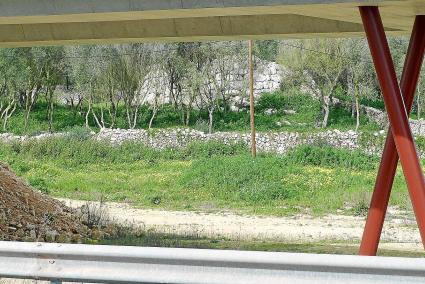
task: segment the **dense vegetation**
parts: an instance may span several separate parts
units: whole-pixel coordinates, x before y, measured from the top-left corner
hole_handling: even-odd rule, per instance
[[[248,124],[247,107],[247,46],[245,42],[214,42],[210,43],[146,44],[68,47],[45,47],[10,49],[0,49],[0,118],[2,132],[31,133],[42,131],[62,131],[75,126],[98,128],[106,127],[137,128],[163,127],[181,125],[201,128],[206,131],[223,130],[246,130]],[[340,127],[341,117],[360,117],[357,107],[361,104],[384,108],[365,41],[361,39],[341,40],[321,40],[282,41],[258,41],[255,48],[256,60],[273,60],[279,62],[287,71],[281,89],[289,102],[272,95],[260,100],[257,104],[259,130],[270,130],[279,128],[278,120],[282,113],[270,117],[264,116],[262,112],[268,107],[273,107],[280,111],[286,106],[298,107],[297,101],[303,101],[307,109],[299,109],[297,116],[291,128],[301,128],[308,121],[309,128],[320,127]],[[405,39],[391,39],[394,58],[400,74],[407,43]],[[341,109],[332,104],[334,97],[345,103],[345,113],[340,115]],[[420,116],[422,96],[418,96],[415,106],[415,116]],[[244,82],[235,88],[230,82],[236,75]],[[365,123],[361,117],[353,123],[356,128]],[[308,90],[310,98],[306,98],[300,90]],[[231,106],[236,106],[239,111],[230,111]],[[422,79],[418,91],[422,90]]]
[[[125,144],[116,148],[107,144],[86,139],[80,131],[67,137],[50,139],[42,141],[0,145],[1,149],[0,160],[7,162],[22,176],[38,189],[54,196],[92,200],[103,198],[110,201],[129,201],[141,206],[193,210],[208,208],[212,210],[231,209],[251,213],[280,215],[302,211],[308,208],[315,214],[334,212],[339,209],[362,214],[367,207],[370,190],[373,185],[378,159],[364,154],[320,146],[303,146],[283,156],[269,155],[261,155],[255,159],[251,158],[244,146],[236,144],[228,146],[217,143],[193,144],[185,149],[156,151],[139,144]],[[402,176],[399,172],[396,179],[392,203],[405,209],[408,205],[408,199]]]

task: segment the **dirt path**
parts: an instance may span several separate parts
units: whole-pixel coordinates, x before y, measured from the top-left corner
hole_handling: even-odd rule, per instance
[[[340,241],[345,240],[357,242],[361,239],[364,223],[364,217],[358,217],[339,215],[329,215],[322,217],[313,217],[305,215],[300,215],[289,217],[267,217],[243,216],[232,213],[213,213],[170,211],[135,208],[127,204],[119,203],[106,203],[105,205],[111,218],[118,222],[129,222],[157,232],[187,235],[193,235],[218,238],[223,237],[230,239],[247,240],[268,240],[294,242]],[[422,248],[419,235],[413,214],[391,208],[388,214],[382,237],[382,247],[407,250],[417,250]],[[68,206],[76,208],[85,205],[84,201],[62,200]]]
[[[188,235],[194,235],[217,238],[222,237],[241,240],[267,240],[304,243],[326,241],[360,241],[364,224],[364,217],[359,217],[336,215],[330,215],[318,218],[305,215],[301,215],[290,217],[267,217],[243,216],[232,213],[205,213],[140,209],[121,203],[105,203],[110,218],[118,222],[135,224],[158,232]],[[413,215],[408,212],[401,211],[391,208],[388,213],[387,220],[383,234],[382,248],[409,251],[418,251],[422,250],[420,238]],[[25,280],[0,279],[0,284],[48,284],[49,282]],[[79,208],[87,202],[59,199],[72,208]]]

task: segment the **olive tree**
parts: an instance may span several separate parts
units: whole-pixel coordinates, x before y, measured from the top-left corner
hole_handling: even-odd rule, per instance
[[[304,40],[297,43],[300,47],[288,49],[283,55],[280,62],[292,72],[292,76],[297,78],[296,80],[304,84],[308,85],[310,89],[317,90],[321,105],[321,115],[318,121],[318,125],[323,128],[327,127],[329,118],[330,108],[333,102],[333,95],[340,79],[347,67],[347,61],[345,57],[345,47],[343,39],[316,39],[312,40]]]

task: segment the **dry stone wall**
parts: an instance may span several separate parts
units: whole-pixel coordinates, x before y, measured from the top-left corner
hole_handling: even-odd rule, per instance
[[[250,144],[250,133],[228,132],[218,132],[211,134],[206,134],[200,131],[184,128],[178,128],[174,129],[160,129],[151,131],[140,129],[135,130],[117,129],[104,129],[98,133],[92,133],[90,138],[99,141],[104,141],[116,146],[126,142],[135,142],[142,143],[152,148],[160,150],[168,148],[180,149],[186,147],[193,142],[201,142],[216,141],[226,144],[239,143]],[[259,152],[268,153],[275,153],[282,154],[293,148],[303,144],[328,145],[338,148],[343,148],[352,150],[360,148],[358,141],[359,135],[353,131],[349,131],[329,130],[329,131],[310,134],[303,134],[295,132],[283,132],[257,133],[257,148]],[[46,133],[35,136],[20,136],[7,133],[0,134],[0,141],[13,142],[11,141],[21,142],[31,140],[39,140],[54,137],[66,136],[66,133],[60,133],[50,134]]]
[[[281,132],[257,133],[257,150],[261,153],[272,153],[283,154],[296,147],[302,145],[328,145],[336,148],[352,150],[361,150],[372,155],[381,155],[386,135],[385,129],[372,134],[362,133],[357,133],[352,130],[345,131],[331,130],[322,132],[312,133]],[[171,128],[167,129],[144,130],[140,129],[131,130],[123,129],[104,129],[97,133],[92,132],[89,136],[90,139],[107,142],[113,145],[120,145],[127,142],[135,142],[144,144],[149,147],[159,150],[170,148],[179,149],[187,147],[190,143],[199,142],[217,141],[225,144],[242,143],[250,145],[250,133],[228,132],[218,132],[211,134],[207,134],[203,132],[186,128]],[[22,142],[32,140],[36,141],[53,137],[65,137],[69,133],[53,133],[55,134],[44,133],[34,136],[21,136],[8,133],[4,133],[0,135],[0,141],[7,142]],[[419,149],[421,156],[425,159],[425,149]],[[421,123],[418,129],[419,132],[424,131]],[[418,126],[412,125],[413,130]]]
[[[283,154],[296,147],[302,145],[315,145],[317,146],[328,145],[335,148],[351,150],[360,150],[371,155],[381,155],[386,135],[386,131],[382,130],[372,134],[358,133],[352,130],[342,131],[334,129],[322,132],[312,133],[282,132],[257,133],[256,137],[257,143],[257,150],[261,153],[270,153]],[[168,148],[180,149],[186,147],[193,142],[200,142],[217,141],[225,144],[240,143],[250,146],[250,133],[228,132],[218,132],[211,134],[206,134],[203,132],[191,129],[177,128],[175,129],[162,129],[151,131],[143,130],[105,129],[98,133],[93,135],[92,139],[99,141],[105,141],[115,145],[119,145],[123,143],[132,141],[142,143],[152,148],[160,150]],[[420,156],[425,158],[425,149],[419,149]]]
[[[163,129],[153,131],[139,130],[105,129],[93,136],[95,140],[102,141],[106,141],[112,144],[118,145],[130,141],[135,141],[143,143],[155,149],[176,148],[182,148],[193,142],[200,142],[217,141],[225,144],[238,143],[250,144],[250,134],[246,133],[230,132],[219,132],[211,134],[207,134],[193,129],[179,129]],[[343,148],[352,150],[360,148],[358,141],[359,135],[353,131],[349,131],[329,130],[329,131],[310,134],[302,134],[295,132],[257,133],[257,148],[259,152],[282,154],[295,147],[304,144],[329,145],[338,148]]]

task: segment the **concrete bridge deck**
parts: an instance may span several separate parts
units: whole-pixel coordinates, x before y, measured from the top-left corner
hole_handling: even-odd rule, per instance
[[[0,46],[5,47],[37,45],[66,44],[135,42],[152,41],[184,41],[205,40],[286,38],[325,37],[347,37],[363,35],[363,29],[357,6],[362,5],[379,5],[387,32],[394,34],[409,34],[416,14],[425,14],[425,0],[370,1],[364,0],[1,0],[0,5]]]

